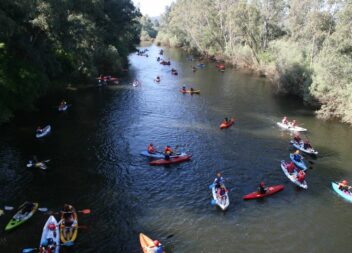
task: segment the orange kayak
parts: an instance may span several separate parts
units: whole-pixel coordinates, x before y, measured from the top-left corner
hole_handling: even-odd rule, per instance
[[[225,122],[221,123],[220,125],[220,129],[223,129],[228,128],[232,125],[233,125],[235,120],[233,119],[235,118],[231,118],[227,123]]]

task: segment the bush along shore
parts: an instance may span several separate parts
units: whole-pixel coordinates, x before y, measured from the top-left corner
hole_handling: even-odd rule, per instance
[[[272,79],[279,93],[285,95],[292,95],[299,96],[303,102],[318,107],[316,113],[319,118],[326,119],[337,118],[346,123],[352,124],[352,32],[351,28],[352,16],[352,2],[343,0],[264,0],[260,1],[242,0],[178,0],[169,7],[161,18],[156,43],[167,46],[184,48],[188,51],[207,57],[220,59],[237,67],[250,69]]]
[[[0,6],[2,10],[0,14],[1,23],[0,40],[0,123],[9,120],[15,111],[32,109],[35,100],[49,91],[65,86],[69,83],[82,83],[94,79],[101,74],[106,75],[119,75],[127,65],[127,56],[134,49],[134,45],[139,42],[141,27],[139,20],[141,15],[130,0],[92,1],[94,0],[74,1],[40,0],[36,1],[22,1],[2,0]]]

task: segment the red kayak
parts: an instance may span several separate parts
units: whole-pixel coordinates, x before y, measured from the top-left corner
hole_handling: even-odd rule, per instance
[[[220,124],[220,129],[223,129],[228,128],[232,125],[234,124],[234,118],[232,118],[226,123],[224,122]]]
[[[246,200],[262,198],[272,195],[284,189],[284,186],[282,185],[275,185],[277,186],[272,186],[265,188],[267,189],[266,193],[262,194],[258,193],[257,191],[244,196],[243,199]]]
[[[149,163],[151,165],[167,165],[171,164],[180,163],[185,161],[190,160],[191,156],[192,155],[187,155],[183,156],[180,156],[173,158],[168,159],[170,160],[162,159],[156,160]]]

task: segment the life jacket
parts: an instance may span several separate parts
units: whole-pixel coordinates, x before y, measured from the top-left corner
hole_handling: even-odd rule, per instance
[[[295,167],[294,163],[292,162],[290,162],[287,166],[286,168],[289,173],[292,173],[294,171]]]
[[[164,151],[164,153],[169,154],[173,153],[172,152],[172,149],[170,147],[166,147]]]
[[[304,181],[305,177],[305,173],[302,171],[301,171],[298,173],[297,180],[302,183]]]

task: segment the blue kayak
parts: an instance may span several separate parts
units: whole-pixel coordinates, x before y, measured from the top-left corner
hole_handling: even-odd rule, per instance
[[[146,156],[152,158],[161,159],[165,158],[165,157],[164,153],[159,152],[151,153],[147,152],[149,151],[142,151],[140,154],[144,156]],[[181,153],[170,156],[170,158],[174,158],[179,156],[183,156],[187,154],[183,152]]]
[[[343,191],[339,189],[338,184],[337,184],[334,182],[332,182],[332,187],[336,193],[346,200],[350,202],[352,202],[352,193],[347,191]]]
[[[290,158],[294,163],[295,165],[304,171],[308,169],[306,165],[303,160],[303,157],[301,156],[302,157],[300,162],[299,162],[294,159],[294,155],[292,154],[290,154]]]

